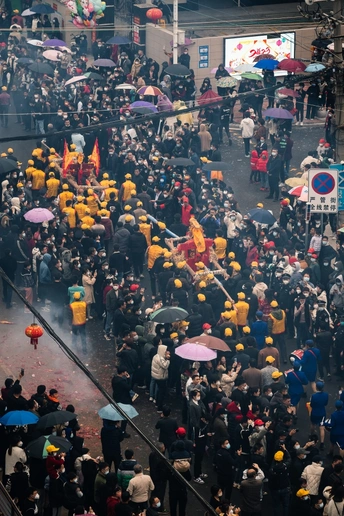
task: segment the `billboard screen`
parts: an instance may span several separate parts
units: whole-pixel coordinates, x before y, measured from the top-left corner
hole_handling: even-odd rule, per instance
[[[225,38],[225,66],[229,66],[234,69],[243,64],[255,64],[260,56],[268,55],[279,61],[288,58],[294,58],[295,52],[295,32],[290,32],[286,33],[268,35],[267,34],[251,36],[244,36],[232,38]]]

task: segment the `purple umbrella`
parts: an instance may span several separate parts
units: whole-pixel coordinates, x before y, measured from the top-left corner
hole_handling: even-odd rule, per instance
[[[63,41],[59,39],[49,39],[45,41],[44,41],[42,46],[49,47],[62,47],[66,46],[66,43]]]
[[[172,103],[167,96],[168,95],[160,95],[159,97],[158,95],[158,100],[157,105],[158,111],[172,111],[173,109],[173,105]]]
[[[110,67],[114,67],[117,65],[110,59],[98,59],[93,62],[94,66],[101,67],[107,67],[112,68]]]
[[[26,213],[25,215],[24,213],[24,218],[28,221],[34,223],[40,223],[46,221],[48,221],[54,219],[54,215],[47,209],[43,208],[34,208]]]
[[[217,353],[211,349],[207,348],[205,344],[195,343],[188,343],[180,346],[175,350],[175,354],[182,358],[195,361],[207,361],[215,359],[217,357]]]
[[[143,101],[136,101],[131,104],[130,103],[130,108],[145,107],[150,109],[155,112],[157,112],[158,111],[155,105],[149,102]]]
[[[282,119],[290,119],[292,120],[294,118],[292,114],[288,110],[281,108],[269,108],[263,112],[263,116],[271,118]]]

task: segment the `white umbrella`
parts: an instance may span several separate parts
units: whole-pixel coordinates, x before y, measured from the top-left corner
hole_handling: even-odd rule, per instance
[[[62,53],[62,51],[66,51],[66,52],[71,54],[72,53],[71,49],[67,48],[69,47],[63,46],[61,47],[59,47],[59,49]]]
[[[61,59],[61,54],[59,51],[55,50],[45,50],[42,55],[47,59],[53,61],[60,61]]]
[[[73,77],[65,82],[65,86],[87,79],[87,77],[83,75],[79,76],[77,76]]]
[[[235,72],[244,73],[248,72],[252,72],[257,73],[257,68],[255,68],[254,64],[243,64],[235,68]]]
[[[24,10],[21,14],[21,16],[25,17],[26,16],[30,16],[35,14],[37,14],[33,12],[29,9]]]
[[[27,43],[33,46],[42,46],[43,44],[44,43],[40,40],[34,39],[30,40],[28,40]]]
[[[121,84],[115,87],[115,90],[136,90],[136,88],[131,84],[124,83],[122,84]]]

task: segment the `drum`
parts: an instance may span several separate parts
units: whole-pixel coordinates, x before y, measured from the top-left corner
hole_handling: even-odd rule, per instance
[[[290,362],[293,364],[294,360],[302,361],[301,360],[303,356],[304,352],[304,350],[302,349],[297,349],[292,352],[289,357]]]

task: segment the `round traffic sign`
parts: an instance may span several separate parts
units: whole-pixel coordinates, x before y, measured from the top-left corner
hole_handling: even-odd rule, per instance
[[[312,180],[312,188],[314,192],[320,195],[327,195],[331,193],[334,189],[336,185],[335,179],[334,178],[330,173],[324,172],[320,172],[314,176]]]

